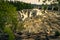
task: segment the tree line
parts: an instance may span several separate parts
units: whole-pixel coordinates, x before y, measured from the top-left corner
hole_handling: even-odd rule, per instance
[[[17,1],[14,2],[10,1],[12,2],[6,1],[10,4],[11,4],[16,7],[17,11],[24,9],[32,9],[33,7],[33,5],[31,4],[21,2]]]

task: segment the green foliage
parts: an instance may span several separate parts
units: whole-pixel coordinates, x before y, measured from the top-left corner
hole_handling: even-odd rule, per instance
[[[8,27],[5,27],[4,29],[4,33],[5,31],[9,36],[8,40],[14,40],[15,38],[13,31]]]
[[[18,22],[17,17],[18,15],[16,11],[20,10],[25,9],[29,8],[28,9],[32,8],[31,4],[28,4],[20,2],[16,2],[12,3],[14,2],[10,2],[6,1],[8,2],[0,1],[0,29],[1,29],[9,35],[9,40],[14,40],[15,36],[14,38],[14,33],[12,33],[16,30]],[[22,30],[23,28],[23,24],[21,22],[20,24],[19,27],[20,25],[19,29]],[[17,7],[17,10],[16,9]],[[12,29],[12,30],[11,31],[11,29]]]
[[[4,24],[5,27],[5,23],[10,24],[8,23],[15,22],[17,21],[17,15],[16,8],[12,5],[8,4],[10,3],[3,2],[5,3],[0,3],[0,24],[3,26]],[[1,27],[1,26],[0,25],[0,27]],[[2,24],[3,24],[3,25],[2,25]]]
[[[17,24],[17,15],[18,15],[16,11],[16,8],[12,5],[7,2],[3,2],[4,3],[0,2],[0,29],[3,29],[5,33],[6,32],[9,35],[9,40],[14,40],[14,35],[12,31],[11,28],[10,28],[12,24],[12,27],[14,27],[15,28]],[[10,25],[9,25],[10,24]],[[8,25],[8,26],[7,25]],[[14,25],[14,26],[13,25]],[[7,27],[6,26],[7,26]]]
[[[15,2],[7,2],[13,5],[17,8],[18,11],[24,9],[30,9],[34,7],[30,4],[25,3],[17,1]]]
[[[60,4],[60,0],[56,0],[58,1],[58,4]]]
[[[60,36],[60,32],[56,31],[55,34],[55,36]]]
[[[47,5],[44,5],[43,3],[42,8],[42,9],[46,10],[47,9]]]

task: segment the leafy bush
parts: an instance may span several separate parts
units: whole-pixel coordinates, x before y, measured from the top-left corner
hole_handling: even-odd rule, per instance
[[[8,40],[14,40],[15,38],[13,31],[8,27],[5,27],[4,29],[4,33],[5,31],[9,36]]]
[[[55,34],[55,36],[60,36],[60,32],[56,31]]]
[[[9,40],[14,40],[15,37],[14,37],[13,30],[12,31],[10,27],[11,27],[11,25],[14,25],[14,26],[12,26],[13,27],[15,28],[16,25],[17,23],[17,12],[16,12],[16,8],[12,5],[6,2],[4,2],[2,1],[0,2],[0,29],[1,29],[9,35]],[[10,23],[11,25],[9,26]],[[8,26],[7,26],[8,25]],[[6,26],[7,26],[7,27]]]

